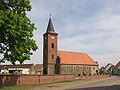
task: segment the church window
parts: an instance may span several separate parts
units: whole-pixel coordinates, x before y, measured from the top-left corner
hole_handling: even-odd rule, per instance
[[[75,66],[74,68],[74,72],[76,70]]]
[[[67,67],[67,72],[69,69],[67,65]]]
[[[54,48],[54,43],[52,43],[51,47]]]
[[[52,59],[54,59],[54,55],[52,53]]]

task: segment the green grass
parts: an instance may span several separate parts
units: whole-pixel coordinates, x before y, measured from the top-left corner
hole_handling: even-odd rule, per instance
[[[66,80],[68,81],[64,80],[66,81],[59,81],[54,83],[64,83],[69,82],[73,82],[73,80]]]
[[[29,89],[33,90],[31,89],[39,87],[43,88],[48,85],[46,84],[33,84],[31,85],[20,85],[12,86],[8,86],[0,87],[0,90],[31,90]]]
[[[20,85],[12,86],[8,86],[0,87],[0,90],[31,90],[38,87],[41,88],[49,87],[47,86],[51,84],[33,84],[31,85]],[[54,83],[61,83],[74,82],[70,80],[66,81],[59,81]]]

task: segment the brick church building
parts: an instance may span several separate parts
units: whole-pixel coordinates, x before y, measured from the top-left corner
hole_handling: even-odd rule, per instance
[[[52,22],[51,18],[50,17],[47,29],[44,35],[43,36],[43,74],[51,75],[58,74],[75,74],[76,76],[85,75],[94,75],[99,73],[99,70],[98,63],[96,62],[90,57],[86,54],[85,53],[77,52],[60,51],[58,49],[58,43],[57,45],[58,38],[58,34],[59,33],[55,32]]]

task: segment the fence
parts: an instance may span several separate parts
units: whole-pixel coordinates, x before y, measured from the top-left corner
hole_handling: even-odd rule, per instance
[[[73,75],[45,75],[47,76],[43,75],[0,75],[0,86],[15,85],[20,85],[33,84],[37,84],[52,83],[62,81],[64,81],[75,80],[75,76]]]
[[[0,86],[16,85],[22,85],[33,84],[37,84],[52,83],[62,81],[78,80],[87,80],[101,78],[105,78],[110,76],[108,75],[100,75],[86,76],[75,77],[74,75],[0,75]]]

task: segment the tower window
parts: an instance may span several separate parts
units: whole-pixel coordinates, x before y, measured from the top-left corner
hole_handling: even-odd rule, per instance
[[[52,59],[54,59],[54,55],[52,53]]]
[[[51,47],[54,48],[54,43],[52,43]]]

